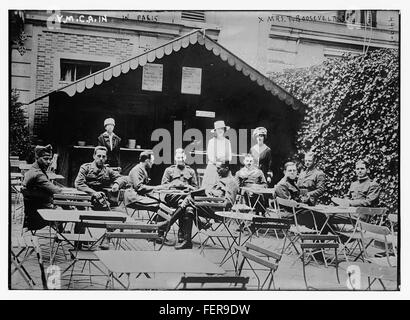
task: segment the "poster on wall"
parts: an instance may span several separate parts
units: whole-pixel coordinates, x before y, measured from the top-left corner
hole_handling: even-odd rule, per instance
[[[148,63],[143,67],[142,80],[142,90],[153,91],[157,91],[161,92],[162,90],[163,74],[163,65],[161,64],[152,64]]]
[[[200,95],[201,93],[201,84],[202,68],[184,67],[182,69],[182,74],[181,93],[187,94],[191,94]]]

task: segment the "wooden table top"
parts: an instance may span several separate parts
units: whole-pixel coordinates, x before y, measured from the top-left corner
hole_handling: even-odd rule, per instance
[[[275,192],[275,188],[267,188],[259,187],[256,185],[257,186],[245,187],[241,187],[241,189],[247,192],[251,192],[257,194],[272,194]]]
[[[76,189],[76,188],[63,187],[61,192],[62,194],[79,195],[87,195],[87,193]]]
[[[133,251],[111,250],[105,251],[96,251],[95,253],[100,260],[111,272],[118,273],[184,273],[207,274],[224,274],[226,271],[197,253],[191,250],[173,251]]]
[[[325,214],[335,214],[348,215],[356,213],[357,209],[357,207],[346,207],[327,205],[323,205],[309,206],[304,204],[300,204],[299,207],[318,212]]]
[[[155,190],[151,191],[154,193],[163,194],[168,194],[183,195],[187,195],[190,193],[188,192],[183,190],[175,189],[157,189],[159,190]]]
[[[10,173],[11,179],[19,179],[23,178],[23,177],[22,173],[12,172]]]
[[[53,222],[80,222],[80,216],[85,216],[83,215],[92,216],[97,218],[106,217],[122,217],[129,218],[125,213],[116,211],[102,211],[80,210],[75,210],[53,209],[39,209],[38,212],[42,218],[46,221]]]
[[[247,213],[228,211],[216,211],[215,214],[221,217],[226,218],[243,220],[248,221],[252,221],[254,217],[258,217],[260,216],[249,213]]]

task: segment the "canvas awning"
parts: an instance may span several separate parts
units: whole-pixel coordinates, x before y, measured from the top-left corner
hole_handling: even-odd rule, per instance
[[[182,48],[186,48],[197,43],[213,53],[215,56],[219,56],[221,60],[226,62],[233,68],[242,73],[277,98],[296,110],[300,109],[303,105],[301,102],[275,83],[228,50],[207,36],[205,30],[196,30],[185,35],[144,53],[120,63],[101,70],[62,87],[52,91],[47,94],[37,98],[30,102],[30,104],[46,97],[53,93],[60,92],[64,92],[71,97],[78,93],[82,93],[85,90],[93,88],[96,85],[100,85],[105,81],[109,81],[113,77],[118,77],[147,63],[151,63],[161,58],[165,55],[170,55],[174,52],[178,52]]]

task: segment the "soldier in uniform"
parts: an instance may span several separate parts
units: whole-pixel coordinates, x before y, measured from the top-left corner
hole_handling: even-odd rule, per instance
[[[116,193],[128,183],[126,177],[121,176],[118,172],[105,165],[107,157],[107,149],[101,145],[94,148],[93,162],[83,164],[80,168],[77,176],[75,180],[75,187],[79,190],[85,192],[92,197],[91,200],[93,210],[106,211],[110,210],[108,203],[112,206],[118,204],[110,202],[108,198],[107,200],[105,189],[110,188],[112,193]],[[84,233],[85,229],[76,224],[74,230],[75,233]],[[108,249],[109,247],[108,243],[99,245],[101,249]]]
[[[278,183],[275,188],[275,196],[280,198],[293,200],[300,201],[300,190],[296,184],[297,174],[297,168],[295,162],[287,162],[284,166],[284,176]]]
[[[254,166],[254,159],[252,154],[246,154],[244,160],[244,167],[237,171],[235,177],[237,180],[239,187],[252,187],[267,188],[267,182],[263,173],[260,169]],[[246,192],[244,196],[248,197],[250,203],[252,207],[254,206],[257,199],[258,199],[258,195],[254,194],[250,192]],[[264,196],[262,195],[259,200],[255,208],[257,212],[263,212],[263,207],[261,203],[265,204],[266,201]]]
[[[315,167],[315,155],[311,152],[305,154],[304,161],[305,169],[300,172],[297,183],[297,187],[302,191],[301,201],[308,204],[312,206],[316,204],[318,199],[324,194],[325,190],[326,174],[325,176],[324,172]]]
[[[332,201],[339,205],[343,206],[364,207],[376,207],[378,204],[380,192],[381,189],[379,184],[369,178],[368,173],[368,167],[367,163],[363,160],[358,160],[355,165],[355,171],[357,178],[357,180],[351,183],[348,193],[346,197],[342,199],[338,198],[332,198]]]
[[[191,238],[192,232],[192,227],[195,215],[194,216],[195,209],[198,216],[208,219],[221,220],[221,218],[214,213],[215,208],[205,205],[197,206],[191,196],[187,196],[184,200],[173,214],[170,220],[160,223],[161,228],[169,229],[172,224],[182,217],[183,221],[184,235],[184,241],[178,245],[175,246],[175,249],[192,249],[192,244]],[[235,179],[232,175],[229,168],[229,163],[216,163],[217,168],[218,178],[217,182],[209,188],[203,190],[205,196],[212,197],[220,197],[226,199],[219,210],[229,210],[235,202],[236,196],[239,188]],[[204,229],[209,228],[212,224],[200,222],[198,226],[199,229]]]
[[[295,162],[287,162],[284,166],[284,177],[278,183],[275,188],[275,196],[284,199],[295,200],[293,201],[301,202],[303,198],[298,187],[296,183],[297,179],[297,168]],[[326,220],[326,216],[324,214],[304,209],[296,209],[296,216],[298,224],[307,226],[308,228],[321,230],[323,227],[323,233],[325,234],[331,231],[327,226],[323,226]],[[285,208],[285,211],[282,217],[285,219],[289,219],[291,223],[294,223],[293,211],[291,209]]]
[[[162,179],[161,183],[164,188],[193,191],[198,188],[196,176],[195,171],[189,166],[185,164],[186,156],[185,152],[182,148],[178,148],[175,152],[175,164],[165,169]],[[181,195],[172,195],[170,194],[165,196],[165,201],[172,207],[177,207],[180,203]]]
[[[186,158],[186,154],[182,148],[175,149],[175,164],[167,168],[164,172],[161,183],[164,188],[180,190],[192,191],[198,188],[196,176],[195,171],[189,166],[185,162]],[[180,194],[166,194],[164,199],[167,205],[173,208],[177,208],[182,202],[186,195]],[[184,229],[183,225],[184,221],[181,217],[179,220],[178,241],[179,243],[183,242],[184,238]]]
[[[126,189],[124,196],[124,203],[126,207],[133,209],[138,209],[150,211],[156,213],[156,220],[163,218],[168,220],[173,211],[172,209],[153,196],[151,196],[152,191],[163,188],[162,185],[155,186],[149,185],[150,181],[149,172],[154,163],[154,154],[151,150],[140,153],[139,162],[129,173],[129,178],[132,188]],[[165,239],[164,245],[170,245],[171,243]],[[158,240],[157,243],[161,243],[162,240]],[[163,233],[159,234],[163,236]]]
[[[47,222],[43,220],[37,211],[39,209],[53,208],[52,202],[53,194],[59,193],[61,192],[61,188],[53,184],[49,179],[47,174],[47,170],[51,163],[52,157],[52,148],[51,145],[44,146],[35,146],[35,156],[36,160],[30,169],[26,172],[24,176],[22,192],[24,199],[24,213],[25,215],[23,227],[33,231],[41,229],[47,225]]]
[[[94,149],[93,162],[83,164],[80,168],[77,176],[75,180],[75,187],[79,190],[87,193],[92,196],[93,206],[93,210],[108,210],[108,208],[104,205],[105,195],[104,189],[111,188],[111,192],[115,193],[119,191],[119,189],[127,184],[127,178],[122,176],[116,171],[105,165],[107,157],[107,149],[102,146],[98,146]]]

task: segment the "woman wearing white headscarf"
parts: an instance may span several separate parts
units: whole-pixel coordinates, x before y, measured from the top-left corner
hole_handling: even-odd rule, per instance
[[[232,155],[231,144],[229,140],[224,137],[226,131],[230,129],[230,127],[225,125],[224,121],[215,121],[214,124],[214,128],[212,131],[216,136],[209,140],[207,148],[207,153],[208,163],[204,175],[201,187],[206,188],[212,187],[217,181],[218,177],[216,165],[219,162],[223,163],[227,161],[230,162],[232,159]]]

